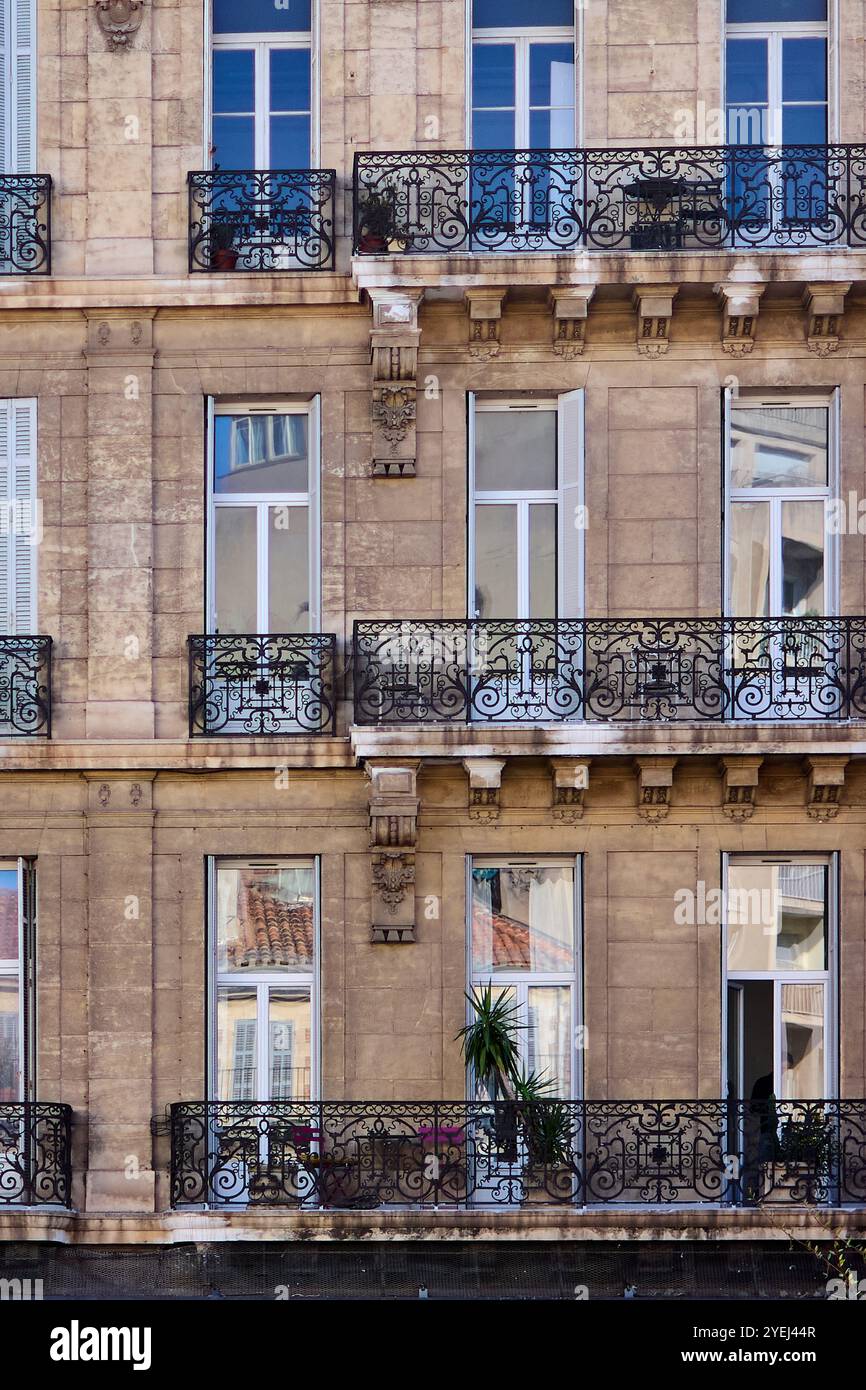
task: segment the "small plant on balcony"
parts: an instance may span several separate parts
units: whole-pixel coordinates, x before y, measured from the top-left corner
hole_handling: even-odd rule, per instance
[[[224,221],[214,221],[210,224],[209,235],[211,254],[211,267],[220,270],[234,270],[239,254],[234,245],[237,229],[233,223]]]
[[[565,1102],[550,1097],[551,1080],[531,1072],[516,1079],[515,1086],[516,1098],[520,1105],[520,1121],[526,1144],[528,1167],[548,1170],[570,1165],[572,1153],[573,1122],[569,1107]]]
[[[473,1021],[460,1030],[455,1038],[460,1041],[465,1061],[477,1080],[493,1098],[500,1096],[513,1100],[515,1096],[515,1082],[518,1077],[519,1052],[516,1034],[525,1025],[520,1022],[518,1006],[510,1003],[504,994],[494,995],[491,982],[479,990],[473,989],[465,995],[474,1012]]]
[[[830,1123],[815,1111],[808,1111],[801,1119],[787,1119],[780,1135],[778,1145],[778,1159],[789,1169],[802,1165],[816,1174],[826,1173],[830,1167],[832,1155],[832,1136]]]
[[[397,191],[393,184],[387,182],[379,190],[365,187],[359,209],[359,251],[366,254],[376,254],[389,250],[393,242],[405,244],[408,238],[405,229],[400,227],[397,216]]]

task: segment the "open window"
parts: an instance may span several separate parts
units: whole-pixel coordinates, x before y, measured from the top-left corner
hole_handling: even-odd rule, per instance
[[[0,860],[0,1102],[15,1102],[33,1098],[33,962],[35,915],[35,868],[31,860]]]

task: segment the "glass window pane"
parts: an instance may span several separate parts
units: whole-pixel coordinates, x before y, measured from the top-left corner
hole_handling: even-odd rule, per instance
[[[787,207],[791,216],[804,216],[804,208],[812,207],[818,213],[823,214],[827,197],[828,175],[822,153],[818,160],[810,160],[797,165],[797,176],[788,175],[789,181],[786,190]],[[782,144],[787,145],[825,145],[827,138],[827,109],[825,105],[811,106],[782,106]]]
[[[0,1102],[20,1101],[22,1085],[19,1050],[19,1025],[21,1004],[17,974],[10,976],[0,975]]]
[[[729,105],[727,111],[727,140],[730,145],[751,146],[763,146],[769,142],[769,107],[754,102]]]
[[[475,491],[510,491],[555,490],[557,483],[556,412],[552,410],[520,411],[476,411],[475,426]]]
[[[573,26],[576,0],[536,0],[529,6],[525,0],[472,0],[472,27],[514,27],[527,28],[532,27]]]
[[[783,38],[782,49],[782,102],[801,101],[825,101],[827,97],[827,51],[825,39],[816,37],[804,38]]]
[[[257,584],[257,523],[255,507],[220,507],[215,508],[214,585],[215,626],[220,633],[256,633],[258,629]]]
[[[574,970],[574,876],[571,867],[515,864],[490,867],[474,866],[472,874],[472,968],[479,979],[505,971],[539,972],[571,975]]]
[[[529,100],[531,106],[547,106],[570,107],[574,105],[575,82],[573,46],[566,44],[537,42],[530,45],[529,80]]]
[[[571,989],[566,986],[530,986],[527,992],[527,1006],[526,1065],[528,1071],[535,1072],[553,1083],[548,1094],[568,1099],[572,1095],[571,1082],[571,1017]]]
[[[262,1100],[267,1098],[256,1094],[257,1084],[256,1052],[257,1042],[257,1005],[255,989],[243,989],[220,987],[217,992],[217,1099],[222,1101],[241,1100]]]
[[[222,974],[246,969],[309,973],[314,968],[314,881],[312,865],[284,865],[257,867],[221,865],[217,870],[217,969]]]
[[[733,408],[731,412],[731,481],[733,487],[805,487],[826,486],[828,479],[828,444],[829,412],[826,407],[804,407],[793,405],[781,407],[751,408]]]
[[[818,982],[782,984],[781,992],[782,1058],[782,1083],[781,1098],[788,1100],[821,1099],[825,1093],[825,1041],[824,1037],[825,985]]]
[[[770,558],[769,537],[770,509],[768,504],[735,502],[730,510],[731,528],[730,555],[731,579],[731,615],[735,617],[758,617],[769,616],[769,572]]]
[[[475,507],[475,598],[476,616],[482,618],[512,618],[518,616],[517,508],[509,504],[485,505]]]
[[[533,504],[529,510],[529,618],[556,618],[557,510],[555,504]]]
[[[269,507],[268,633],[301,633],[310,631],[309,558],[309,512],[306,506]]]
[[[213,71],[213,113],[253,113],[255,109],[254,82],[254,51],[247,49],[225,49],[215,48],[212,55]]]
[[[307,169],[310,165],[310,118],[306,114],[297,116],[272,116],[270,120],[270,149],[269,168],[274,169]]]
[[[814,21],[825,21],[827,17],[827,0],[727,0],[726,15],[727,23],[738,23]]]
[[[311,1094],[311,1005],[309,991],[271,988],[268,994],[269,1016],[269,1100],[307,1100]]]
[[[214,34],[289,32],[311,32],[311,0],[290,0],[287,4],[275,5],[273,0],[214,0],[213,17],[213,30]]]
[[[759,38],[728,39],[726,45],[726,100],[728,104],[760,104],[768,102],[768,40]]]
[[[515,102],[515,48],[513,44],[473,44],[472,98],[474,108],[494,107],[513,107]]]
[[[474,111],[473,116],[473,147],[477,150],[513,150],[515,146],[515,123],[513,111]],[[511,164],[503,161],[496,169],[496,183],[493,191],[500,196],[503,188],[510,197],[511,191],[510,172]],[[478,198],[490,197],[490,191],[479,183]],[[501,217],[498,205],[494,216]],[[486,202],[483,206],[486,213]]]
[[[311,105],[310,50],[298,49],[273,49],[270,54],[270,112],[309,112]]]
[[[308,486],[308,418],[307,414],[265,415],[220,415],[214,419],[214,491],[218,493],[274,494],[283,493],[306,493]]]
[[[824,540],[825,518],[823,501],[807,502],[783,502],[782,510],[782,614],[800,617],[824,616]]]
[[[819,864],[731,864],[728,871],[727,910],[728,934],[728,967],[730,971],[820,971],[827,968],[826,939],[827,866]]]
[[[17,868],[0,869],[0,963],[17,963],[19,958],[18,876]]]
[[[214,170],[247,170],[255,167],[254,126],[254,117],[215,116],[212,125],[212,161]],[[227,208],[228,204],[223,200],[222,207]]]

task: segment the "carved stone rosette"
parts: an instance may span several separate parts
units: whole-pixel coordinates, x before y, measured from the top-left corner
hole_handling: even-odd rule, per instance
[[[370,840],[375,852],[371,856],[371,890],[372,910],[371,941],[376,944],[405,944],[415,941],[415,849],[418,811],[417,774],[420,762],[415,761],[406,763],[372,762],[365,767],[370,781]]]
[[[370,293],[373,309],[373,326],[371,334],[372,382],[373,476],[384,477],[414,476],[416,469],[416,416],[418,348],[420,337],[418,312],[424,291],[389,291],[373,289]]]
[[[144,0],[96,0],[95,6],[97,22],[110,51],[122,51],[131,47],[133,38],[141,26],[144,9]]]

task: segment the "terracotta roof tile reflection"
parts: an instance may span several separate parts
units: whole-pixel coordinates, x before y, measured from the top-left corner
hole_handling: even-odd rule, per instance
[[[533,970],[555,972],[568,972],[573,969],[572,952],[568,946],[535,928],[533,933],[534,959],[530,953],[530,934],[528,925],[499,913],[492,913],[487,909],[476,907],[474,913],[474,954],[476,959],[491,961],[493,968]]]
[[[256,882],[242,880],[239,887],[237,911],[239,937],[227,944],[227,954],[232,967],[251,967],[280,966],[284,968],[308,968],[312,965],[314,938],[313,909],[312,904],[294,903],[288,904]]]
[[[0,959],[12,960],[18,958],[18,901],[16,889],[0,890]]]

